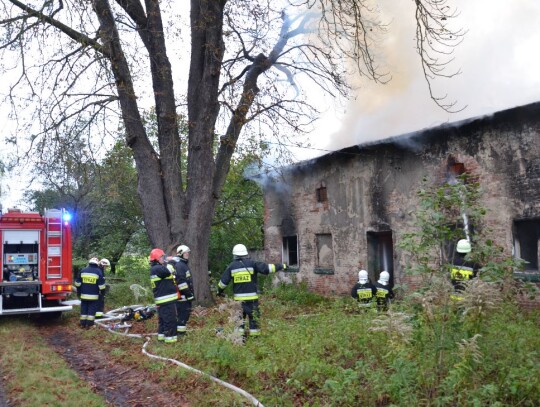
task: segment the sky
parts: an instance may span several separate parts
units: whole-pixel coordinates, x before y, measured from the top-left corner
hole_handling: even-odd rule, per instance
[[[445,123],[489,114],[512,107],[540,101],[540,26],[540,0],[448,0],[448,5],[457,7],[460,13],[455,23],[468,32],[454,53],[455,59],[449,69],[461,70],[462,74],[450,79],[437,81],[437,88],[441,94],[448,94],[448,98],[457,101],[457,106],[466,108],[459,113],[449,114],[438,107],[430,99],[415,47],[414,4],[412,0],[378,0],[381,10],[381,19],[389,24],[387,34],[378,52],[379,61],[392,74],[392,81],[383,85],[353,79],[356,88],[350,101],[340,104],[320,96],[314,88],[304,89],[305,93],[328,103],[320,107],[324,112],[309,140],[314,149],[292,149],[297,160],[308,159],[340,148],[432,127]],[[4,207],[18,205],[26,186],[24,171],[18,175],[14,174],[3,180],[2,203]],[[11,126],[7,114],[0,109],[0,142]],[[7,152],[1,151],[3,157]]]

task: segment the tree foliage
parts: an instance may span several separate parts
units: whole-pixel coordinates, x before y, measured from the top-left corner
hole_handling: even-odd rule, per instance
[[[63,144],[74,126],[84,122],[84,132],[106,138],[117,131],[114,114],[121,118],[126,143],[132,149],[138,176],[138,189],[145,226],[152,245],[169,249],[182,242],[198,249],[192,259],[196,295],[201,302],[211,301],[208,279],[208,248],[212,216],[220,197],[234,152],[242,134],[264,138],[277,132],[281,140],[294,139],[310,127],[317,114],[317,98],[304,91],[303,84],[310,83],[331,96],[346,96],[349,90],[346,68],[351,59],[357,73],[377,82],[388,78],[373,55],[383,28],[371,3],[354,0],[286,0],[279,2],[244,0],[191,0],[188,25],[191,42],[178,33],[182,16],[175,13],[184,1],[94,0],[86,2],[58,0],[47,0],[24,3],[19,0],[1,0],[2,14],[0,44],[4,72],[13,78],[8,98],[22,131],[30,135],[31,146]],[[416,0],[419,51],[424,67],[432,67],[429,74],[440,75],[445,62],[438,57],[447,50],[448,20],[454,16],[443,0]],[[157,121],[157,146],[152,143],[141,113],[146,103],[154,105]],[[175,71],[178,65],[175,57],[187,49],[189,65],[187,80]],[[189,124],[187,142],[181,139],[177,118],[179,113],[185,114]],[[32,118],[24,117],[23,110],[30,105]]]
[[[54,162],[47,162],[35,168],[35,173],[44,179],[44,189],[31,191],[27,194],[27,200],[32,202],[35,210],[42,211],[46,208],[63,207],[69,210],[73,215],[73,250],[76,257],[86,259],[91,255],[108,258],[115,265],[135,233],[143,228],[141,211],[136,192],[136,173],[131,152],[119,141],[100,163],[82,157],[67,151],[62,155],[55,157]]]

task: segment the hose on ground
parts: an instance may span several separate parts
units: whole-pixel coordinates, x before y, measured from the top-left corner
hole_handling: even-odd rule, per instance
[[[262,403],[249,393],[242,389],[209,374],[192,367],[177,360],[156,355],[149,353],[146,348],[151,339],[149,335],[144,335],[146,340],[142,348],[142,353],[151,358],[166,361],[174,364],[194,373],[207,378],[218,384],[223,386],[241,395],[250,401],[255,406],[260,407],[264,407]],[[114,324],[112,328],[110,322],[119,321],[123,320],[127,312],[145,306],[139,305],[132,306],[126,306],[107,312],[102,319],[94,321],[97,325],[114,334],[130,337],[143,339],[143,335],[139,334],[130,334],[129,331],[131,325],[126,323]],[[118,332],[114,329],[125,329],[124,332]]]

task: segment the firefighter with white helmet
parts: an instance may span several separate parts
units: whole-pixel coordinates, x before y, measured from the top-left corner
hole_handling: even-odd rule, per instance
[[[105,295],[108,291],[109,287],[110,286],[106,284],[106,286],[104,290],[100,292],[100,295],[98,301],[98,308],[96,314],[96,318],[102,318],[104,314]],[[108,259],[104,258],[99,261],[99,267],[101,268],[103,275],[104,279],[108,267],[110,267],[110,262]]]
[[[351,291],[351,296],[359,302],[362,307],[367,307],[371,306],[372,302],[376,292],[375,286],[369,281],[368,272],[365,270],[360,270],[358,274],[358,281],[353,287]]]
[[[456,245],[456,253],[452,261],[450,273],[450,277],[455,293],[460,293],[465,289],[464,283],[477,276],[478,265],[465,259],[466,257],[472,250],[470,241],[466,239],[460,239]],[[461,300],[462,298],[459,294],[455,294],[451,297],[456,300]]]
[[[179,292],[179,297],[176,304],[177,314],[177,335],[185,335],[187,331],[187,323],[189,320],[192,309],[192,302],[194,299],[194,295],[192,275],[188,263],[191,250],[187,245],[180,245],[177,249],[177,255],[179,259],[175,265],[175,272],[176,282]]]
[[[233,255],[233,261],[223,273],[219,282],[217,292],[219,296],[223,295],[223,291],[232,280],[233,284],[233,299],[237,301],[241,301],[243,314],[242,319],[241,333],[246,337],[249,331],[249,336],[255,337],[260,335],[259,320],[260,319],[258,286],[257,283],[257,274],[267,275],[287,268],[287,264],[269,264],[252,260],[249,256],[246,246],[242,244],[238,244],[233,247],[232,253]],[[249,324],[249,330],[245,330],[245,321],[247,317]]]
[[[375,294],[377,305],[377,311],[387,311],[390,299],[394,298],[394,294],[392,289],[389,284],[390,280],[390,274],[386,271],[382,271],[379,276],[379,280],[375,284]]]
[[[82,328],[89,328],[94,325],[95,318],[99,303],[99,297],[101,293],[105,288],[105,282],[101,268],[99,266],[99,258],[93,257],[88,262],[88,266],[82,269],[76,279],[74,284],[77,289],[77,293],[81,301],[81,305],[80,324]]]
[[[177,341],[176,330],[176,302],[178,298],[177,289],[174,280],[174,273],[169,270],[165,265],[165,254],[163,250],[155,247],[150,253],[149,257],[151,268],[150,272],[151,284],[153,290],[154,300],[158,308],[158,340],[168,343],[172,343]]]

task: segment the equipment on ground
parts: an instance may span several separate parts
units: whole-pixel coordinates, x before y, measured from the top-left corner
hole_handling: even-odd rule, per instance
[[[46,313],[53,313],[58,316],[64,311],[72,310],[72,306],[64,302],[72,291],[72,254],[71,241],[70,214],[63,209],[53,209],[45,210],[43,215],[37,212],[24,212],[19,209],[8,209],[6,213],[0,213],[0,260],[3,272],[0,281],[0,315],[15,314]]]

